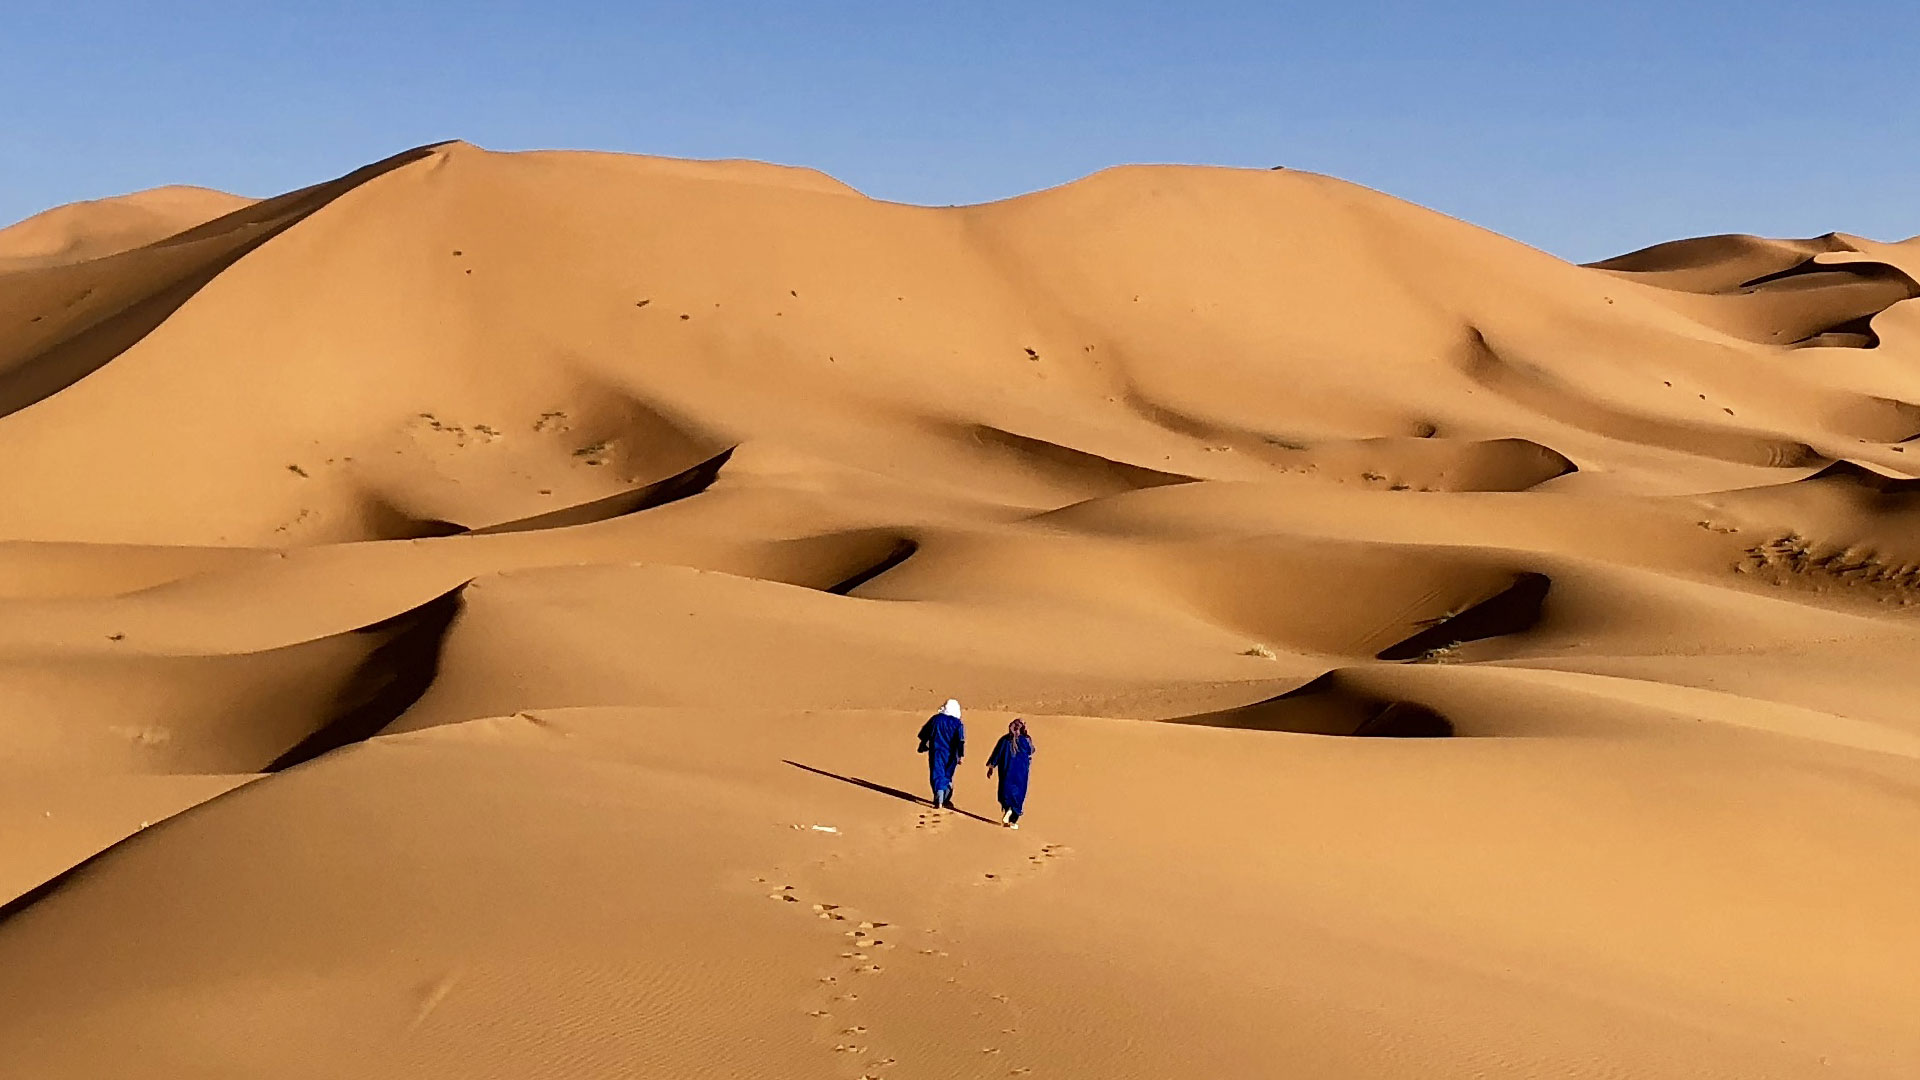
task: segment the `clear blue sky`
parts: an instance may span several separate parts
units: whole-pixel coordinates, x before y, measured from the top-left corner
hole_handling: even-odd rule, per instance
[[[1920,0],[1408,2],[971,2],[440,3],[0,1],[0,222],[57,204],[177,181],[263,196],[331,177],[410,145],[458,137],[495,149],[576,147],[700,157],[749,157],[818,167],[877,197],[932,204],[985,201],[1059,183],[1116,162],[1161,161],[1293,167],[1341,175],[1583,261],[1681,235],[1728,231],[1810,236],[1833,228],[1890,240],[1920,232]]]

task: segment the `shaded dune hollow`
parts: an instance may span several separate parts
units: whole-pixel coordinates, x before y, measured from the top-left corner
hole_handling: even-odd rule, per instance
[[[1352,737],[1429,738],[1452,737],[1455,733],[1453,721],[1433,707],[1413,701],[1382,696],[1357,687],[1346,674],[1334,670],[1284,694],[1237,707],[1166,719],[1171,723],[1301,734]]]
[[[1538,624],[1551,583],[1548,575],[1525,571],[1517,576],[1512,584],[1498,593],[1456,613],[1441,617],[1417,633],[1379,652],[1375,658],[1388,661],[1430,660],[1464,643],[1525,632]]]
[[[1296,451],[1268,451],[1264,456],[1284,468],[1303,468],[1316,476],[1394,491],[1477,492],[1519,492],[1578,471],[1573,461],[1549,447],[1523,438],[1470,440],[1431,436],[1404,436],[1322,443]]]
[[[635,514],[700,494],[713,485],[737,447],[729,447],[710,458],[664,479],[627,491],[545,513],[468,530],[471,535],[492,535],[562,528],[599,522]]]
[[[1755,308],[1754,340],[1783,343],[1793,347],[1877,348],[1881,341],[1871,327],[1872,318],[1894,304],[1920,296],[1920,284],[1900,269],[1878,262],[1823,263],[1809,259],[1790,268],[1743,282],[1740,295],[1748,306]]]
[[[327,711],[325,721],[297,743],[265,765],[263,772],[276,772],[299,765],[328,752],[373,737],[419,701],[437,676],[442,647],[460,609],[462,586],[412,610],[352,632],[379,640],[340,685]]]
[[[978,448],[989,461],[1020,473],[1029,483],[1037,482],[1067,499],[1093,498],[1141,489],[1193,482],[1195,477],[1136,465],[1065,445],[987,425],[965,425],[955,432],[964,442]]]
[[[458,588],[377,623],[259,652],[157,655],[90,653],[75,655],[0,657],[0,734],[11,739],[13,763],[46,768],[134,774],[243,773],[279,771],[375,734],[415,703],[437,675],[441,648],[462,602]]]
[[[1754,343],[1795,348],[1816,347],[1874,349],[1881,343],[1871,320],[1894,304],[1920,295],[1920,283],[1899,267],[1863,256],[1845,238],[1832,234],[1807,240],[1775,240],[1735,235],[1704,237],[1666,243],[1588,266],[1645,285],[1694,296],[1709,307],[1688,309],[1716,313],[1713,324]]]
[[[1735,463],[1772,468],[1804,467],[1823,460],[1811,444],[1761,431],[1738,430],[1685,423],[1601,401],[1586,395],[1546,367],[1502,353],[1479,328],[1470,328],[1456,356],[1462,373],[1481,386],[1534,413],[1607,438]]]
[[[1903,495],[1920,494],[1920,479],[1890,476],[1861,466],[1853,462],[1843,460],[1832,463],[1818,472],[1794,483],[1809,486],[1819,484],[1858,489],[1884,495]]]
[[[883,556],[843,579],[827,587],[824,591],[838,595],[849,595],[862,586],[903,564],[917,553],[920,544],[915,540],[904,536],[894,541]]]
[[[1830,233],[1820,237],[1804,239],[1776,239],[1743,234],[1719,234],[1664,242],[1584,266],[1673,291],[1707,294],[1735,292],[1769,276],[1788,272],[1820,254],[1853,251],[1851,246],[1837,234]]]

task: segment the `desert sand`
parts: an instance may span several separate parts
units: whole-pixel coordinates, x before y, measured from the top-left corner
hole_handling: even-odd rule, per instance
[[[1583,267],[1365,188],[1303,172],[1131,166],[995,204],[932,209],[877,201],[807,169],[580,153],[494,153],[454,142],[261,202],[185,188],[58,208],[0,232],[0,1072],[16,1078],[1183,1077],[1910,1077],[1920,1073],[1920,664],[1920,240],[1690,238]],[[949,695],[964,702],[970,738],[952,813],[931,809],[914,732]],[[1005,830],[981,765],[1013,716],[1038,743],[1027,821]]]

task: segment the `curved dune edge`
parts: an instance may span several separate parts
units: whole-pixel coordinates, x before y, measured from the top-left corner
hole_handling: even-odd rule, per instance
[[[461,589],[457,588],[415,609],[351,633],[379,640],[343,683],[323,724],[264,766],[261,771],[276,772],[297,766],[332,750],[373,737],[401,715],[423,696],[435,677],[444,640],[459,610]]]
[[[1070,446],[1016,433],[986,424],[961,426],[958,437],[1001,456],[1010,457],[1024,470],[1072,493],[1075,498],[1096,497],[1126,491],[1193,482],[1197,477],[1136,465]]]
[[[655,508],[702,493],[720,478],[721,472],[738,446],[727,448],[715,456],[674,475],[629,491],[542,514],[467,530],[466,535],[483,536],[569,527],[613,519]]]
[[[1238,707],[1165,719],[1169,723],[1299,734],[1353,737],[1431,738],[1454,736],[1454,722],[1434,708],[1414,701],[1384,697],[1355,686],[1341,671],[1331,671],[1287,693]]]
[[[1537,624],[1552,581],[1546,574],[1527,572],[1517,576],[1513,584],[1500,592],[1457,613],[1443,617],[1418,633],[1380,651],[1375,658],[1390,661],[1430,659],[1463,643],[1524,632]]]
[[[459,587],[411,609],[369,625],[260,652],[214,655],[112,654],[98,651],[0,657],[0,701],[8,718],[3,729],[16,764],[97,772],[235,774],[283,769],[376,732],[410,707],[432,683],[441,646],[461,603]]]
[[[1883,250],[1881,246],[1834,234],[1808,240],[1770,240],[1748,236],[1718,236],[1675,241],[1588,266],[1620,278],[1680,296],[1675,306],[1751,343],[1796,349],[1813,347],[1876,350],[1881,343],[1872,321],[1892,306],[1920,296],[1920,282],[1904,267],[1866,249]]]
[[[1270,450],[1268,460],[1306,470],[1312,476],[1392,491],[1473,492],[1519,492],[1579,471],[1574,461],[1545,445],[1525,438],[1467,439],[1432,435],[1409,437],[1386,437],[1338,442],[1316,442],[1296,451]]]
[[[1645,278],[1664,287],[1694,292],[1715,292],[1738,288],[1744,282],[1793,267],[1823,252],[1851,250],[1840,234],[1830,233],[1820,237],[1799,240],[1766,238],[1745,234],[1725,234],[1668,241],[1585,265],[1589,268]]]
[[[200,187],[176,185],[56,207],[0,229],[0,273],[96,259],[155,243],[252,204],[258,200]]]
[[[1773,468],[1801,468],[1824,460],[1810,444],[1759,432],[1743,432],[1681,423],[1625,410],[1583,397],[1562,385],[1545,370],[1505,358],[1478,329],[1473,329],[1459,353],[1460,370],[1471,380],[1541,415],[1608,438],[1738,463]]]
[[[902,537],[895,540],[886,554],[870,565],[826,587],[824,591],[838,595],[850,595],[863,586],[906,562],[916,554],[920,546],[918,542],[910,538]]]
[[[1920,478],[1890,475],[1852,461],[1840,460],[1827,466],[1811,476],[1798,480],[1797,484],[1811,485],[1817,483],[1828,483],[1865,489],[1881,494],[1908,494],[1920,492]]]
[[[0,350],[0,418],[44,400],[92,374],[153,330],[212,279],[252,251],[350,190],[383,174],[430,156],[433,146],[403,152],[329,182],[250,205],[144,247],[74,266],[22,272],[7,280],[9,298],[4,308],[24,324],[12,335],[11,348]],[[87,302],[64,317],[46,318],[58,297],[78,291]]]

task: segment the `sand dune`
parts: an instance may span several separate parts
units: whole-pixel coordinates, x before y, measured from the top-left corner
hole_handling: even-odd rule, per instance
[[[497,154],[449,142],[262,202],[179,188],[57,209],[0,232],[0,1056],[29,1076],[742,1076],[1909,1077],[1920,1064],[1912,1026],[1920,668],[1920,239],[1697,237],[1581,267],[1355,185],[1300,172],[1128,166],[1004,203],[939,209],[880,203],[809,169],[577,153]],[[913,731],[949,695],[966,702],[971,743],[954,814],[927,807]],[[1024,829],[1004,830],[978,767],[1011,717],[1027,716],[1041,748]]]
[[[169,186],[112,198],[72,204],[55,208],[0,230],[0,271],[88,261],[155,243],[246,207],[255,200],[203,188],[188,186]]]

